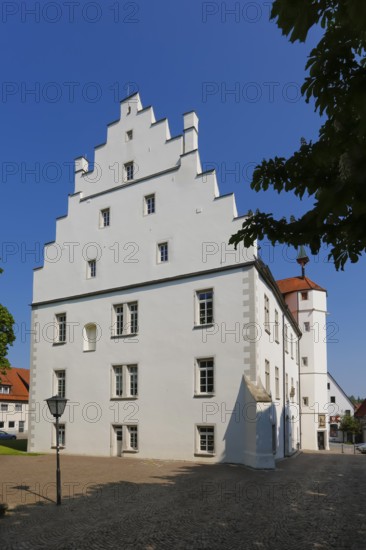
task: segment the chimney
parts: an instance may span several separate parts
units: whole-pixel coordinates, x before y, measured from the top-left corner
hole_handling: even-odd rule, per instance
[[[198,149],[198,118],[194,110],[183,114],[184,122],[184,148],[183,153],[188,153],[194,150]]]

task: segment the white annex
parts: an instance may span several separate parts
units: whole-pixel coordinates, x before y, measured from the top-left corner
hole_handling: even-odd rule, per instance
[[[344,416],[354,416],[354,406],[348,397],[332,375],[328,371],[327,381],[329,421],[330,425],[329,435],[332,441],[338,441],[343,442],[343,432],[339,430],[341,419]]]
[[[35,270],[32,320],[35,337],[32,345],[30,450],[48,452],[55,444],[55,427],[44,400],[56,393],[69,399],[59,430],[64,453],[104,456],[134,456],[138,458],[175,459],[238,463],[258,468],[274,468],[275,460],[291,454],[301,448],[316,449],[328,446],[327,375],[325,333],[326,291],[305,277],[294,277],[276,283],[270,271],[259,258],[256,247],[234,249],[226,244],[230,235],[240,229],[244,217],[238,216],[234,195],[220,196],[214,170],[202,173],[198,147],[198,117],[193,111],[183,115],[184,134],[172,138],[166,118],[156,121],[152,107],[143,108],[138,93],[121,102],[121,118],[108,126],[106,143],[95,148],[94,170],[89,170],[88,161],[82,156],[75,161],[75,193],[69,197],[68,214],[57,220],[55,241],[46,245],[44,266]]]

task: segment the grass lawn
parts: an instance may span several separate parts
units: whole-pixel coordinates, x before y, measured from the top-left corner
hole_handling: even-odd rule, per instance
[[[27,439],[20,439],[16,440],[5,440],[0,442],[0,455],[23,455],[36,456],[40,453],[27,453]]]

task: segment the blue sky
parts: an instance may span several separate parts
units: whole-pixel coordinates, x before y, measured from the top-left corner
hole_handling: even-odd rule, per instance
[[[55,218],[67,213],[67,195],[73,192],[73,177],[69,167],[75,157],[85,153],[92,160],[95,146],[105,141],[107,124],[119,117],[119,101],[132,91],[139,89],[144,106],[152,104],[157,118],[168,117],[172,136],[182,132],[182,113],[194,109],[200,118],[199,145],[203,167],[217,167],[221,193],[235,192],[240,214],[257,208],[280,215],[296,214],[305,210],[308,203],[299,201],[293,196],[268,192],[254,193],[249,187],[251,169],[262,159],[276,155],[287,156],[298,148],[301,137],[315,140],[320,124],[319,115],[299,97],[307,54],[320,36],[320,30],[311,31],[307,45],[291,45],[269,18],[270,2],[201,2],[197,0],[178,2],[165,0],[128,2],[12,2],[2,3],[0,17],[0,48],[1,92],[0,101],[1,201],[0,234],[3,274],[0,280],[0,301],[9,308],[22,330],[9,355],[13,366],[29,368],[29,337],[33,268],[41,264],[42,244],[55,238]],[[308,276],[328,290],[328,307],[333,341],[328,344],[328,368],[346,392],[366,397],[365,360],[363,350],[364,324],[362,304],[366,304],[366,288],[364,284],[365,258],[355,265],[348,265],[345,272],[337,274],[324,249],[307,267]],[[278,245],[271,254],[267,246],[262,247],[262,256],[278,279],[299,274],[294,251]]]

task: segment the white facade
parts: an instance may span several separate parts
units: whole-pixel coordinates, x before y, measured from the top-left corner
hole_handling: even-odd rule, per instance
[[[340,421],[342,417],[346,415],[353,416],[354,414],[354,408],[353,404],[343,390],[336,381],[332,375],[328,371],[327,376],[327,386],[328,398],[329,416],[330,432],[329,430],[330,440],[343,442],[343,432],[339,431]]]
[[[48,417],[44,399],[56,392],[70,399],[62,421],[60,437],[66,453],[105,456],[115,455],[151,458],[241,463],[255,467],[272,468],[277,459],[295,452],[301,444],[299,405],[300,390],[299,369],[299,328],[270,272],[256,256],[256,247],[235,250],[226,244],[228,237],[241,227],[233,195],[220,196],[214,171],[202,173],[197,145],[199,120],[194,112],[184,114],[184,135],[171,138],[167,120],[156,121],[151,107],[143,109],[138,94],[121,102],[121,119],[108,126],[107,143],[96,148],[94,171],[89,173],[87,160],[76,159],[75,193],[69,199],[68,214],[57,221],[55,242],[45,245],[45,267],[36,270],[34,279],[33,326],[36,335],[32,344],[31,395],[32,418],[29,450],[48,452],[55,442],[53,419]]]
[[[27,434],[28,430],[28,410],[29,388],[29,370],[12,367],[6,373],[1,375],[0,380],[0,429],[15,435]]]

